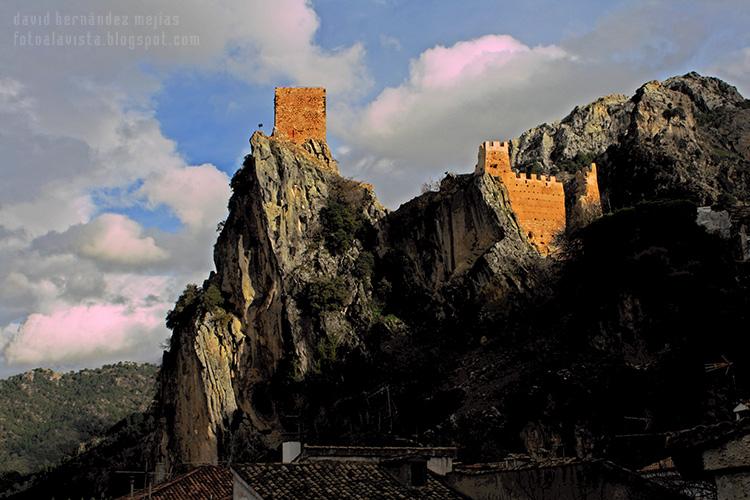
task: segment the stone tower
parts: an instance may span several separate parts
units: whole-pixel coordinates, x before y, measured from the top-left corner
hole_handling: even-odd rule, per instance
[[[575,195],[574,202],[570,216],[569,225],[570,229],[577,229],[585,226],[602,215],[602,209],[600,193],[598,185],[597,168],[596,164],[592,163],[589,168],[585,168],[577,172],[575,178]]]
[[[566,228],[565,198],[563,184],[553,176],[549,177],[519,175],[511,169],[508,145],[506,142],[486,141],[480,145],[477,165],[475,171],[475,175],[488,175],[500,179],[508,192],[510,204],[519,225],[529,240],[543,256],[548,254],[554,249],[554,237]]]
[[[475,171],[476,175],[482,175],[486,173],[499,178],[503,172],[511,172],[508,146],[507,142],[493,141],[486,141],[480,144],[478,162]]]
[[[274,112],[274,127],[273,136],[301,144],[302,144],[311,138],[326,143],[326,92],[325,88],[302,87],[290,88],[277,87],[275,91]]]

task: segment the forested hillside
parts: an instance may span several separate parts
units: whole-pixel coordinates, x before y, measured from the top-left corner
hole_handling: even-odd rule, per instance
[[[85,448],[87,443],[92,444],[111,426],[131,413],[145,410],[153,398],[154,381],[158,367],[150,364],[119,363],[98,368],[62,374],[46,369],[38,369],[8,378],[0,381],[0,452],[0,492],[18,476],[57,464],[62,458]]]

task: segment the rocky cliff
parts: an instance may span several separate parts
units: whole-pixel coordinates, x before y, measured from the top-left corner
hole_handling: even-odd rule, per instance
[[[595,160],[600,166],[599,176],[605,209],[614,210],[646,200],[661,199],[688,199],[700,205],[718,204],[733,206],[748,199],[750,191],[750,104],[735,88],[718,79],[691,73],[684,76],[646,83],[630,98],[623,95],[611,95],[584,106],[577,107],[567,116],[558,122],[533,128],[511,142],[511,155],[514,165],[535,167],[543,171],[565,175],[573,173]]]
[[[418,433],[422,441],[464,443],[476,457],[503,453],[518,439],[528,451],[557,448],[584,455],[607,448],[596,435],[622,427],[610,412],[596,420],[581,393],[590,360],[610,360],[590,372],[605,381],[620,372],[616,383],[651,383],[677,349],[693,351],[695,338],[656,334],[653,325],[671,326],[659,307],[682,310],[694,301],[683,293],[710,283],[741,302],[724,242],[704,243],[694,206],[720,203],[735,215],[748,200],[750,106],[733,88],[718,80],[691,74],[642,86],[633,97],[609,96],[575,109],[562,121],[533,128],[512,142],[512,163],[565,177],[568,194],[581,192],[582,168],[597,161],[605,209],[610,211],[648,200],[685,199],[686,209],[660,205],[604,221],[567,242],[563,260],[541,259],[519,230],[502,184],[489,176],[449,175],[437,191],[426,193],[389,214],[380,206],[369,186],[341,177],[326,145],[312,141],[301,146],[256,133],[251,140],[252,153],[232,181],[230,212],[215,246],[216,270],[201,287],[188,287],[168,319],[175,332],[163,363],[154,459],[173,470],[185,463],[248,460],[269,456],[287,433],[303,430],[308,440],[363,440]],[[607,264],[600,237],[617,226],[623,246],[610,255],[627,269],[638,251],[631,277],[660,262],[647,276],[662,276],[671,303],[631,284],[627,277],[594,267]],[[664,240],[639,233],[647,219],[685,229]],[[647,405],[628,392],[633,408],[672,423],[655,401]],[[704,267],[690,267],[691,259],[706,259],[711,253],[726,266],[709,275]],[[607,281],[601,295],[579,287],[588,279]],[[691,275],[690,286],[674,294],[674,273]],[[743,222],[733,215],[726,235],[737,236]],[[552,366],[573,378],[573,385],[548,374]],[[700,404],[692,396],[686,399],[695,421],[706,415],[689,405]],[[723,325],[731,321],[733,309],[721,307]],[[479,421],[490,434],[471,432]],[[590,309],[571,296],[592,301]],[[589,392],[606,390],[594,381]],[[546,394],[547,404],[530,403]],[[656,392],[672,390],[660,381]],[[701,365],[693,356],[690,371]]]
[[[301,377],[312,368],[317,347],[324,342],[347,344],[358,343],[358,330],[369,323],[371,290],[351,274],[364,245],[358,238],[333,252],[321,231],[321,215],[333,202],[341,211],[331,217],[350,217],[362,226],[370,226],[386,213],[373,197],[371,187],[341,178],[326,145],[314,141],[302,146],[268,138],[258,131],[251,139],[253,153],[231,181],[234,192],[229,204],[230,212],[215,246],[216,271],[201,287],[183,296],[179,318],[174,316],[174,336],[163,363],[160,412],[163,424],[159,441],[159,459],[168,462],[214,462],[231,457],[233,434],[245,435],[261,449],[277,445],[280,438],[279,416],[267,385],[283,361],[289,361],[294,377]],[[323,294],[318,304],[308,303],[314,293]],[[335,301],[335,309],[325,301]]]
[[[575,220],[576,230],[560,240],[560,254],[543,260],[519,229],[502,184],[489,176],[449,175],[435,192],[427,192],[390,213],[379,205],[370,186],[341,177],[326,145],[312,140],[300,146],[255,132],[251,153],[233,179],[229,213],[214,248],[216,270],[201,286],[189,285],[166,319],[173,332],[169,351],[164,354],[156,403],[143,420],[115,435],[106,449],[92,450],[99,463],[122,441],[129,446],[120,463],[141,457],[132,465],[165,473],[205,462],[273,459],[283,437],[302,435],[306,442],[393,443],[406,438],[415,443],[460,445],[462,460],[496,460],[513,451],[540,456],[603,456],[636,466],[659,454],[649,444],[631,442],[629,436],[672,430],[728,418],[735,399],[750,396],[750,365],[739,355],[750,347],[741,332],[749,319],[747,250],[750,155],[750,105],[732,87],[715,79],[692,74],[643,85],[632,97],[610,96],[577,108],[559,122],[537,126],[511,142],[512,164],[563,177],[571,204],[584,195],[585,168],[596,160],[605,215],[588,225]],[[707,373],[703,365],[730,358],[732,373]]]
[[[200,288],[187,288],[168,320],[174,331],[170,349],[164,356],[158,412],[160,423],[156,459],[172,469],[186,463],[255,458],[280,445],[283,433],[296,429],[284,422],[285,416],[302,412],[306,406],[291,395],[340,357],[355,353],[372,359],[372,332],[424,332],[428,323],[457,321],[463,304],[472,303],[514,303],[510,297],[528,292],[534,282],[533,269],[539,258],[518,229],[501,184],[489,177],[462,176],[444,179],[439,193],[428,193],[389,215],[376,200],[371,187],[341,177],[326,145],[313,141],[301,146],[255,132],[251,140],[252,153],[232,181],[234,193],[229,204],[230,212],[215,246],[215,271]]]

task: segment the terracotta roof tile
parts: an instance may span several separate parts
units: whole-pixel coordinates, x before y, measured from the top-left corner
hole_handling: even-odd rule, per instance
[[[158,484],[152,488],[150,498],[154,500],[230,500],[232,496],[233,477],[230,468],[226,466],[203,465],[176,477],[166,482]],[[149,499],[149,489],[140,490],[132,497],[127,495],[120,498],[124,500],[132,498],[139,499]]]
[[[258,464],[236,465],[232,467],[237,475],[265,500],[289,500],[303,498],[310,500],[325,500],[334,498],[340,500],[362,500],[375,499],[382,500],[401,499],[445,500],[466,498],[447,487],[430,473],[425,486],[417,488],[403,485],[387,472],[383,466],[369,462],[324,461],[320,462],[281,464]]]

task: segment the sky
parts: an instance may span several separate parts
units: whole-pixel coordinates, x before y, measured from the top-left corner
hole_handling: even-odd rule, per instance
[[[575,106],[614,92],[632,94],[642,83],[694,71],[723,78],[750,96],[750,4],[745,0],[488,1],[407,0],[135,0],[115,2],[100,0],[4,0],[0,5],[0,365],[0,377],[42,366],[64,371],[122,360],[158,362],[168,332],[163,318],[188,282],[201,283],[213,268],[212,253],[217,223],[226,217],[230,178],[249,151],[248,138],[259,125],[271,133],[274,86],[326,86],[328,97],[328,139],[344,175],[373,183],[382,202],[392,209],[418,193],[423,183],[442,177],[446,171],[470,172],[480,141],[511,138],[538,124],[562,118]]]

